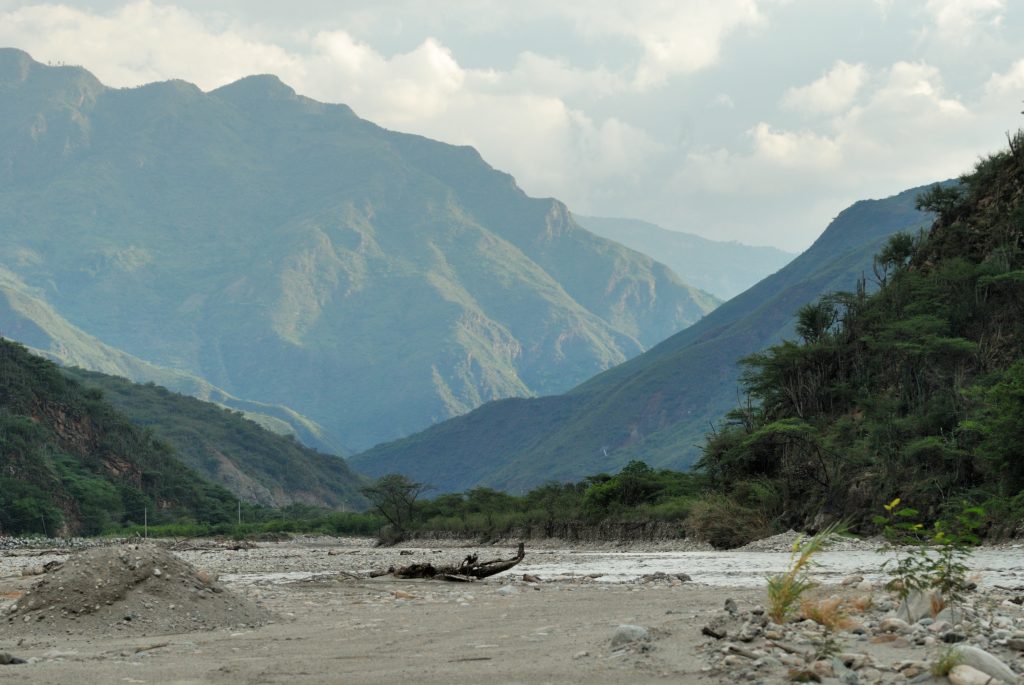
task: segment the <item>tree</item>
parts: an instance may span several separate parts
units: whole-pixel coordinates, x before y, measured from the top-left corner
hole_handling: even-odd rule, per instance
[[[373,485],[362,488],[361,492],[369,499],[375,509],[387,520],[397,534],[404,533],[414,518],[414,506],[417,499],[422,493],[429,489],[428,485],[412,481],[400,474],[388,474],[378,479]]]

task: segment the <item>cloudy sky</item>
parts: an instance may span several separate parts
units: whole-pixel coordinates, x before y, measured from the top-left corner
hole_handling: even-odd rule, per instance
[[[112,87],[180,77],[208,90],[253,73],[275,73],[299,92],[319,100],[349,104],[360,115],[387,127],[477,147],[492,165],[512,173],[530,195],[559,197],[578,213],[639,218],[713,238],[774,245],[795,251],[807,247],[837,212],[857,199],[883,196],[965,172],[979,156],[1000,149],[1006,131],[1024,126],[1024,2],[1013,0],[475,0],[159,0],[50,3],[0,0],[0,45],[25,49],[38,60],[82,64]]]

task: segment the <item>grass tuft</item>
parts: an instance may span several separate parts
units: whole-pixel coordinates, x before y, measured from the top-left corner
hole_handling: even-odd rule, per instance
[[[814,585],[809,576],[809,570],[813,563],[813,557],[828,544],[832,536],[845,529],[844,525],[837,522],[821,530],[809,538],[800,538],[794,543],[789,569],[785,572],[768,577],[768,613],[775,623],[783,623],[791,618],[801,599],[802,595]]]

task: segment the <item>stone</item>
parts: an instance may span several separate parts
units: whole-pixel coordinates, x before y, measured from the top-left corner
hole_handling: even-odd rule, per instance
[[[648,629],[642,626],[627,624],[622,624],[616,628],[611,640],[611,645],[613,649],[620,647],[633,642],[649,640],[649,633]]]
[[[727,598],[724,605],[725,610],[731,614],[735,615],[738,611],[738,607],[736,603],[732,598]]]
[[[856,586],[856,589],[861,592],[872,592],[874,589],[874,584],[869,580],[864,580],[860,581]]]
[[[790,669],[788,673],[788,679],[792,682],[814,682],[818,683],[822,682],[821,677],[812,670],[806,669]]]
[[[23,659],[14,656],[8,653],[4,652],[0,652],[0,665],[11,665],[26,664],[27,662]]]
[[[952,631],[945,633],[942,637],[944,643],[950,644],[954,644],[964,642],[966,639],[966,635]]]
[[[737,636],[738,639],[743,642],[750,642],[761,635],[762,631],[761,627],[755,624],[748,622],[742,627]]]
[[[1006,646],[1017,651],[1021,651],[1024,652],[1024,638],[1009,638],[1006,643]]]
[[[852,668],[848,667],[841,658],[833,658],[831,662],[833,670],[833,675],[846,685],[859,685],[859,678]]]
[[[864,577],[861,575],[853,575],[845,577],[840,584],[843,586],[847,586],[856,585],[864,580]]]
[[[911,628],[906,620],[896,617],[888,617],[879,622],[878,630],[884,633],[895,633],[904,634],[910,632]]]
[[[864,653],[859,653],[845,652],[838,655],[838,659],[846,668],[854,670],[859,670],[869,665],[870,661],[869,656]]]
[[[496,594],[504,596],[509,596],[513,595],[518,594],[518,590],[515,586],[511,585],[504,585],[498,590],[497,590]]]
[[[1018,675],[998,658],[979,648],[968,645],[961,645],[955,648],[955,654],[960,664],[970,666],[990,676],[1004,681],[1008,683],[1018,683]]]
[[[952,624],[962,623],[964,616],[963,611],[949,607],[945,607],[935,615],[935,621],[946,621]]]
[[[992,678],[987,674],[969,665],[964,664],[960,664],[953,667],[947,675],[949,682],[953,685],[991,685]]]
[[[717,614],[711,618],[705,626],[701,629],[702,634],[717,639],[722,639],[728,635],[727,623],[729,622],[728,615],[724,614]]]
[[[941,633],[948,632],[953,626],[947,621],[936,621],[928,626],[928,630],[934,633]]]
[[[524,582],[533,583],[538,583],[543,582],[541,578],[537,576],[530,574],[524,574],[522,578]]]
[[[896,616],[908,623],[915,623],[920,619],[926,616],[932,616],[935,608],[942,606],[943,602],[938,592],[932,591],[911,590],[901,602],[896,611]]]
[[[834,674],[834,669],[832,663],[829,661],[824,660],[814,661],[810,669],[821,678],[831,678]]]

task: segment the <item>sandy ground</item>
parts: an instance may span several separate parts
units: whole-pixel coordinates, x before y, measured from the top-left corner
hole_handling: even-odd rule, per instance
[[[520,573],[466,585],[390,578],[356,579],[336,572],[425,559],[444,561],[462,558],[466,549],[417,549],[415,555],[399,556],[399,550],[373,550],[343,542],[336,545],[270,545],[257,550],[184,552],[179,554],[200,568],[221,573],[224,586],[264,606],[276,616],[274,622],[256,629],[237,628],[166,635],[68,635],[59,639],[17,634],[17,626],[0,636],[0,648],[31,663],[0,667],[0,681],[14,683],[402,683],[442,683],[465,682],[533,683],[716,682],[700,671],[705,666],[697,650],[701,616],[723,605],[723,590],[692,584],[610,584],[584,578],[532,584],[522,582]],[[9,596],[38,579],[11,574],[24,566],[60,557],[6,555],[0,589]],[[619,624],[637,624],[650,628],[652,640],[613,651],[610,640]],[[754,601],[758,591],[730,591],[728,596]],[[509,550],[484,548],[480,557],[505,556]],[[288,582],[288,574],[305,575],[320,570],[325,574]]]
[[[69,629],[57,637],[20,629],[16,621],[0,625],[0,649],[30,663],[0,667],[0,683],[417,683],[662,683],[777,682],[747,668],[736,674],[712,668],[714,650],[725,645],[701,635],[702,628],[731,598],[745,611],[765,600],[763,587],[710,585],[699,582],[702,556],[666,557],[676,568],[650,569],[691,573],[695,583],[662,578],[654,582],[606,582],[572,561],[581,551],[597,559],[652,551],[645,548],[573,550],[529,546],[521,568],[472,584],[362,577],[368,570],[414,562],[451,563],[476,550],[483,559],[509,556],[512,548],[418,543],[420,547],[372,549],[365,540],[317,539],[262,544],[256,549],[205,548],[175,551],[179,558],[219,578],[224,589],[268,611],[274,618],[263,626],[239,625],[214,630],[164,634],[147,630],[143,622],[114,626],[105,633]],[[0,618],[39,577],[21,575],[22,570],[65,559],[67,554],[15,548],[0,552]],[[650,639],[613,647],[611,638],[622,623],[646,627]],[[898,662],[902,653],[888,644],[871,645],[879,662]],[[524,582],[522,572],[545,567],[544,583]],[[892,682],[908,682],[894,669]],[[1011,550],[1006,557],[1020,560],[1019,550]],[[152,611],[174,611],[162,604]],[[671,543],[656,548],[671,551]]]

